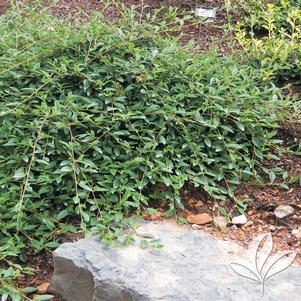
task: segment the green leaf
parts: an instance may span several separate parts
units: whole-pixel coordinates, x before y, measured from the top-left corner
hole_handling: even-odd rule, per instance
[[[271,183],[273,183],[275,181],[276,177],[275,173],[271,171],[269,173],[269,178]]]
[[[35,295],[33,301],[41,301],[48,300],[54,297],[53,295]]]
[[[31,242],[31,244],[35,249],[40,250],[43,248],[42,244],[37,240],[36,239],[32,239]]]
[[[144,233],[140,235],[142,236],[141,237],[145,239],[153,239],[154,237],[152,234]]]
[[[205,140],[204,140],[206,145],[210,148],[212,144],[211,145],[211,140],[209,138],[205,138]]]
[[[178,216],[180,217],[177,217],[177,223],[181,224],[179,225],[187,224],[188,223],[186,219],[182,217]]]
[[[140,246],[142,249],[146,249],[147,248],[149,244],[148,241],[147,241],[144,239],[143,238],[140,242]]]
[[[18,169],[15,171],[13,178],[14,177],[16,179],[20,179],[24,178],[26,174],[24,169],[23,167]]]
[[[33,293],[37,291],[37,288],[35,287],[26,287],[22,289],[22,290],[24,294],[28,294]]]
[[[60,246],[61,245],[57,242],[54,241],[50,242],[46,242],[48,243],[44,244],[44,247],[52,248],[56,248]]]
[[[81,181],[78,183],[79,186],[88,191],[92,191],[92,190],[85,182]]]
[[[238,128],[242,131],[244,132],[245,130],[245,126],[243,124],[239,123],[237,123]]]
[[[57,214],[57,215],[56,219],[59,220],[66,218],[65,217],[69,215],[69,213],[67,209],[65,209],[63,210]]]

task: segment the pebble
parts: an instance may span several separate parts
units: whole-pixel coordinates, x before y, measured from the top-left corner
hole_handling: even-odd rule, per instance
[[[292,234],[298,238],[301,238],[301,227],[297,228],[299,229],[294,229],[292,230]]]
[[[192,224],[191,228],[192,226],[192,229],[197,230],[203,229],[202,228],[201,226],[196,224]]]
[[[271,212],[266,211],[262,213],[262,218],[264,219],[268,218],[268,217],[273,215],[273,213]]]
[[[187,217],[187,221],[192,224],[202,225],[205,224],[210,223],[212,221],[212,217],[208,214],[206,213],[202,213],[200,214],[192,214],[188,216]]]
[[[237,216],[232,219],[232,224],[238,225],[242,225],[246,223],[248,222],[246,221],[248,221],[246,216],[243,214],[238,216]]]
[[[274,214],[276,217],[281,219],[286,217],[294,213],[294,208],[288,205],[281,205],[279,206],[274,210]]]
[[[198,201],[195,205],[195,207],[202,207],[204,205],[202,201]]]

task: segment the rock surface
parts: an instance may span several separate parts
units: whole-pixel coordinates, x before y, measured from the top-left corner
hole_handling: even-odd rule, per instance
[[[119,249],[115,249],[102,245],[97,238],[87,238],[74,243],[65,243],[54,252],[55,269],[50,288],[51,291],[59,294],[68,301],[193,301],[203,301],[207,300],[222,301],[282,300],[299,301],[301,294],[301,267],[292,265],[287,269],[268,280],[265,284],[265,297],[260,297],[261,289],[260,284],[242,277],[232,271],[228,264],[233,260],[233,254],[241,256],[240,252],[245,252],[239,247],[229,242],[220,241],[207,234],[170,224],[150,222],[141,226],[136,232],[141,233],[148,233],[160,238],[165,247],[159,249],[149,248],[143,249],[137,244]]]

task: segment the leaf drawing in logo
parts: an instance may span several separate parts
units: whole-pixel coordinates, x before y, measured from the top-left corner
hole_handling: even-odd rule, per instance
[[[266,281],[275,275],[283,271],[289,267],[293,262],[296,256],[296,252],[291,252],[279,254],[272,255],[273,247],[273,241],[271,233],[265,234],[258,237],[253,241],[249,249],[255,254],[251,254],[255,260],[252,262],[253,268],[248,267],[247,265],[242,263],[232,262],[230,264],[231,269],[236,273],[241,276],[248,279],[255,281],[261,285],[261,296],[265,295],[264,294],[265,286]]]

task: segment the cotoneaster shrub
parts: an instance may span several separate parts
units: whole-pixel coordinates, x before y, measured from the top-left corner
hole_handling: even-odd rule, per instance
[[[50,241],[54,232],[75,231],[74,227],[65,225],[71,218],[78,218],[83,229],[87,226],[109,233],[107,238],[111,238],[118,234],[118,227],[111,227],[126,222],[125,217],[131,212],[138,212],[151,200],[165,199],[169,201],[168,217],[178,208],[183,208],[180,198],[180,190],[186,182],[200,186],[212,196],[221,199],[233,196],[236,185],[252,176],[256,176],[255,169],[277,141],[273,140],[278,119],[277,112],[286,102],[281,98],[280,90],[271,84],[264,82],[261,72],[237,57],[220,57],[213,53],[193,56],[175,42],[159,35],[161,28],[136,21],[130,17],[114,25],[97,16],[84,24],[59,20],[41,13],[13,13],[0,18],[0,206],[1,245],[9,241],[18,256],[23,246],[29,244],[38,250],[58,245]],[[160,182],[166,186],[166,191],[155,194],[148,188]]]

